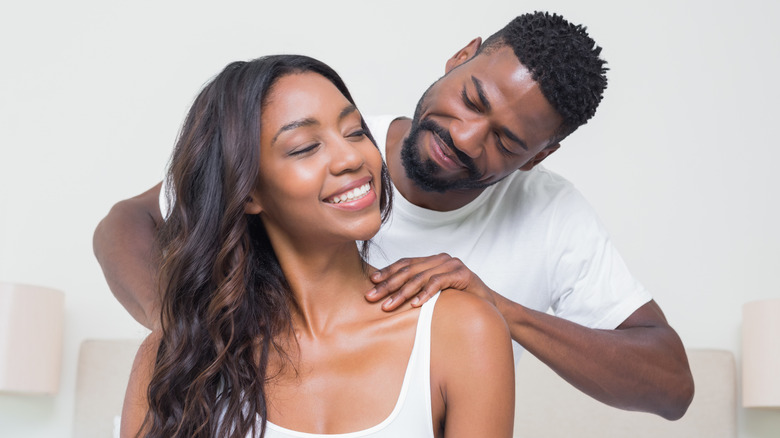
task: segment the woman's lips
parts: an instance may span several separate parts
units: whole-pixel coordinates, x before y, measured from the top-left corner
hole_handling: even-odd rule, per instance
[[[355,201],[363,198],[368,195],[371,190],[371,183],[366,183],[358,187],[346,191],[323,200],[327,203],[336,204],[340,204],[346,202]]]
[[[369,207],[375,203],[378,198],[373,182],[373,177],[369,175],[351,182],[341,187],[334,194],[330,195],[323,199],[326,204],[343,210],[356,211]]]

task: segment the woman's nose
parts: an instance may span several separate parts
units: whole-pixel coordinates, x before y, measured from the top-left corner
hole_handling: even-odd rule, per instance
[[[357,147],[357,145],[344,138],[339,138],[332,142],[333,146],[331,149],[331,169],[333,174],[339,174],[360,169],[364,163],[364,157]]]

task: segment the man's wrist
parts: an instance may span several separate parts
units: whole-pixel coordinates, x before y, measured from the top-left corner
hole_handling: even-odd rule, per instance
[[[494,301],[494,305],[499,312],[503,317],[512,332],[512,327],[520,324],[524,317],[524,314],[527,309],[523,306],[517,303],[512,301],[498,293],[491,290]]]

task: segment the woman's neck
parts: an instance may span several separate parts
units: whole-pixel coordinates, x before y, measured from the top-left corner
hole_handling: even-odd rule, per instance
[[[293,312],[293,321],[296,331],[303,331],[312,336],[318,336],[329,332],[344,322],[353,321],[367,303],[363,294],[373,286],[368,277],[368,267],[362,259],[354,241],[345,244],[326,248],[308,248],[304,250],[297,250],[286,248],[276,250],[277,257],[296,301],[297,307]]]

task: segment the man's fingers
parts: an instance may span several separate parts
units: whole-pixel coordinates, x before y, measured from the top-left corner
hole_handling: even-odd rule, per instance
[[[443,281],[446,277],[442,275],[434,275],[428,282],[418,294],[412,299],[410,303],[413,307],[417,307],[421,306],[437,293],[442,290],[448,287],[442,287]]]
[[[378,270],[371,274],[370,279],[375,283],[379,283],[383,281],[391,276],[399,270],[411,264],[413,259],[409,258],[403,258],[391,264],[384,268]]]
[[[409,258],[402,258],[384,268],[378,270],[371,274],[370,279],[375,283],[379,283],[391,277],[403,272],[410,272],[414,274],[430,268],[434,266],[442,264],[452,258],[448,254],[443,253],[432,256]]]
[[[445,263],[436,266],[429,270],[418,273],[409,279],[383,305],[383,309],[388,310],[395,309],[409,299],[412,306],[421,306],[440,290],[451,288],[461,290],[466,290],[470,283],[471,273],[459,260],[452,258]]]
[[[373,273],[369,278],[377,285],[372,289],[366,292],[366,297],[369,301],[374,302],[378,301],[396,292],[415,277],[419,277],[423,272],[444,264],[452,258],[446,254],[439,254],[434,256],[401,259],[390,265]],[[410,296],[405,294],[404,300]],[[401,298],[398,295],[394,298]]]
[[[413,275],[409,266],[404,266],[394,270],[394,273],[378,283],[374,288],[367,293],[367,298],[371,301],[377,301],[399,290],[408,280]]]
[[[405,282],[399,285],[398,289],[383,305],[383,309],[388,310],[394,309],[411,298],[415,299],[414,305],[420,305],[429,299],[431,296],[423,297],[418,295],[424,288],[434,274],[434,270],[441,267],[437,267],[433,269],[419,272],[407,278]]]
[[[382,308],[387,311],[394,310],[410,299],[413,306],[420,306],[440,290],[449,288],[470,291],[473,274],[461,261],[446,254],[439,254],[434,256],[402,259],[372,274],[371,280],[377,285],[365,294],[368,301],[375,302],[383,299]]]

